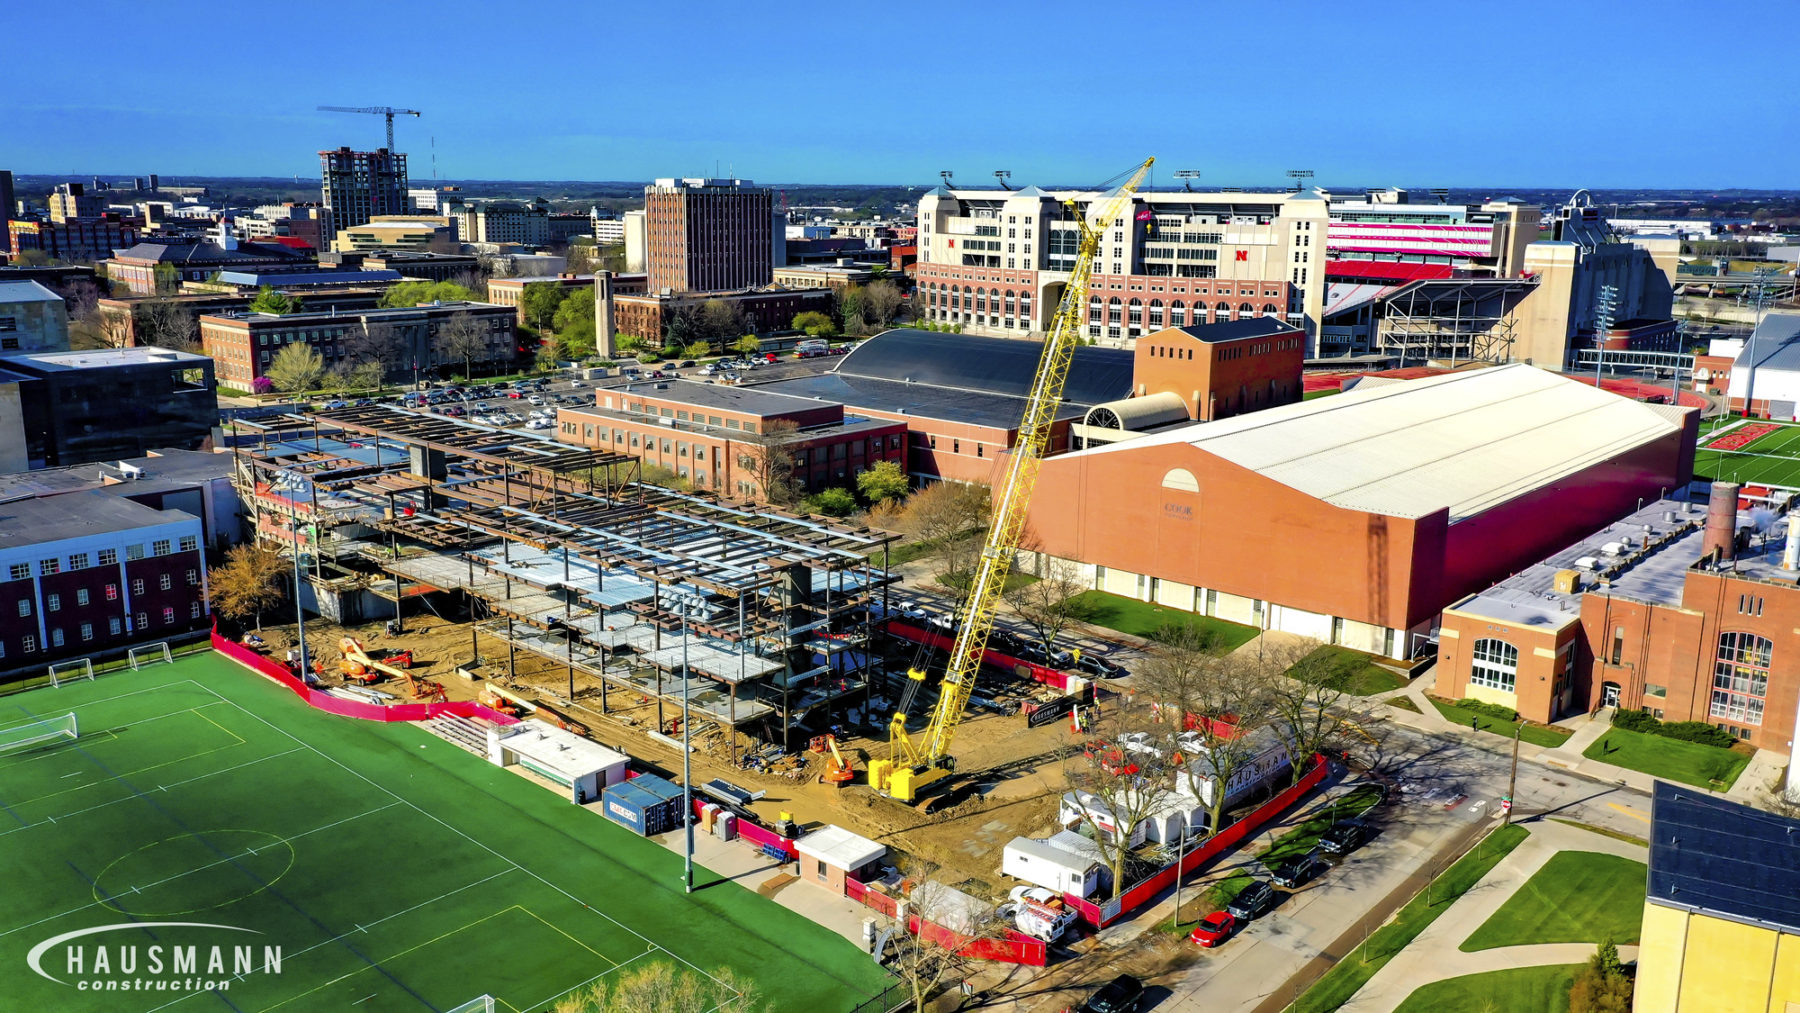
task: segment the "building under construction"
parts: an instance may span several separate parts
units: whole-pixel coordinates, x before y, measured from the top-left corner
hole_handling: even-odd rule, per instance
[[[867,707],[874,667],[871,623],[895,578],[869,558],[884,559],[888,536],[639,483],[637,460],[528,435],[375,405],[242,424],[235,430],[237,482],[259,540],[297,557],[307,576],[303,599],[311,609],[346,625],[429,611],[469,619],[468,653],[455,667],[499,679],[512,677],[531,654],[567,672],[568,705],[605,714],[610,704],[657,702],[660,731],[686,702],[693,716],[789,749],[797,735],[818,733]]]

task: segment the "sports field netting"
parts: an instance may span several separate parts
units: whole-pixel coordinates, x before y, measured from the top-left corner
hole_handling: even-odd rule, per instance
[[[9,1008],[55,1010],[444,1010],[487,992],[502,1011],[543,1010],[576,986],[640,962],[661,960],[702,971],[725,965],[757,984],[778,1009],[846,1010],[882,989],[887,976],[849,941],[731,882],[683,896],[679,856],[416,728],[336,717],[308,709],[286,691],[209,652],[139,672],[0,697],[0,713],[21,723],[74,712],[82,735],[54,749],[0,757],[0,865],[9,875],[0,897],[0,957]],[[255,965],[245,974],[227,964],[225,994],[80,991],[80,982],[143,978],[149,945],[208,947],[254,943]],[[126,927],[65,942],[39,956],[47,980],[26,963],[31,948],[62,934],[115,923]],[[138,974],[117,973],[122,949],[139,950]],[[264,946],[282,950],[280,973],[264,971]],[[94,947],[114,948],[108,974],[95,970]],[[82,966],[71,972],[64,950],[86,945]],[[203,923],[223,929],[149,923]]]
[[[1763,426],[1772,424],[1761,420],[1737,420],[1733,423],[1716,426],[1702,433],[1695,460],[1695,478],[1705,480],[1735,481],[1746,484],[1800,487],[1800,425],[1775,423],[1772,430],[1734,449],[1708,449],[1707,445],[1751,425]]]

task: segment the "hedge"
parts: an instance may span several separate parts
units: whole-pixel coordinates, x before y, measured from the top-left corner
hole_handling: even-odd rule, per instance
[[[1664,722],[1643,711],[1620,709],[1612,716],[1612,726],[1626,730],[1657,735],[1677,740],[1729,749],[1736,741],[1732,734],[1701,721]]]

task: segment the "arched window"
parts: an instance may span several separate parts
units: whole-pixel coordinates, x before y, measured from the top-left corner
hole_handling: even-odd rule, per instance
[[[1016,307],[1015,294],[1013,290],[1007,290],[1005,293],[1005,315],[1011,317],[1015,315]]]
[[[1761,725],[1772,657],[1773,641],[1746,631],[1720,633],[1710,710],[1711,717],[1751,725]]]
[[[1255,314],[1255,309],[1253,305],[1248,303],[1241,303],[1239,309],[1238,319],[1251,319]]]
[[[1265,317],[1276,317],[1278,313],[1277,307],[1273,304],[1265,304],[1262,308],[1261,315]]]
[[[1134,298],[1128,303],[1128,314],[1129,322],[1134,326],[1141,326],[1143,322],[1143,312],[1141,300]]]
[[[1471,670],[1469,681],[1470,686],[1481,686],[1510,693],[1515,692],[1518,658],[1518,648],[1498,639],[1479,639],[1473,644]]]
[[[1161,484],[1163,488],[1181,491],[1198,493],[1199,489],[1197,480],[1191,471],[1181,468],[1177,468],[1165,473]]]
[[[1090,315],[1090,322],[1097,324],[1101,322],[1102,316],[1102,302],[1099,296],[1091,296],[1089,305]]]
[[[1160,299],[1154,299],[1149,303],[1148,323],[1150,327],[1161,329],[1164,325],[1164,313],[1163,304]]]
[[[1121,322],[1122,316],[1122,304],[1120,298],[1114,297],[1108,301],[1107,308],[1107,320],[1109,324],[1117,324]]]
[[[1172,303],[1170,311],[1170,326],[1177,327],[1187,326],[1187,312],[1183,301],[1177,300]],[[1203,309],[1198,313],[1203,317]],[[1197,324],[1204,321],[1196,320]]]
[[[1212,322],[1216,323],[1225,322],[1231,319],[1231,309],[1229,303],[1224,302],[1220,302],[1216,308],[1214,317]]]

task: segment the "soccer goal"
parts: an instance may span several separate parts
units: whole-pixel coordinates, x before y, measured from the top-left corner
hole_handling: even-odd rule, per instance
[[[58,687],[73,680],[84,679],[91,681],[95,679],[91,659],[81,658],[54,663],[48,666],[48,673],[53,686]]]
[[[0,755],[12,754],[26,751],[78,737],[77,717],[72,712],[59,717],[37,720],[0,729]]]
[[[495,1013],[496,1005],[495,999],[489,995],[483,995],[459,1005],[447,1011],[447,1013]]]
[[[173,658],[167,641],[131,648],[128,652],[128,661],[131,669],[135,671],[145,666],[160,663],[172,663]]]

